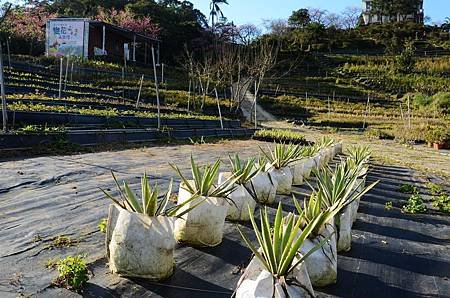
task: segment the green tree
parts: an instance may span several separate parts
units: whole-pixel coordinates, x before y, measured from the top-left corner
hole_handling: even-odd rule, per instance
[[[396,57],[396,69],[398,72],[405,73],[410,73],[414,70],[415,64],[414,53],[415,49],[414,45],[412,41],[408,41],[406,42],[405,43],[404,48],[401,54]]]
[[[288,21],[289,25],[294,27],[301,28],[305,27],[307,25],[311,22],[311,19],[309,14],[308,9],[298,9],[300,10],[293,11],[292,15],[289,17]]]

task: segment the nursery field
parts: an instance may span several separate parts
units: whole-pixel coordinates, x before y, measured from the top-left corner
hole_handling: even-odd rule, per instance
[[[187,245],[178,245],[175,251],[176,265],[174,275],[164,282],[155,282],[133,278],[125,279],[109,273],[105,251],[105,234],[99,231],[98,223],[107,216],[109,202],[97,187],[111,190],[115,187],[109,171],[114,170],[119,180],[131,181],[130,188],[139,189],[139,177],[145,170],[151,180],[165,187],[175,174],[167,162],[175,164],[186,174],[189,169],[189,154],[193,155],[200,164],[213,162],[218,156],[225,160],[228,154],[238,153],[243,159],[254,155],[260,148],[272,144],[258,141],[226,141],[215,144],[169,146],[157,146],[140,149],[67,156],[42,157],[4,160],[0,164],[0,222],[0,297],[32,296],[41,297],[77,297],[76,293],[50,286],[57,273],[54,266],[56,260],[75,254],[85,254],[91,271],[91,277],[82,296],[87,297],[143,296],[148,297],[229,297],[233,292],[239,278],[250,259],[251,253],[238,233],[236,224],[255,242],[250,224],[237,224],[226,221],[223,243],[215,248],[197,248]],[[338,280],[335,285],[322,288],[314,288],[318,297],[445,297],[450,291],[450,237],[450,218],[431,205],[431,196],[426,185],[430,182],[442,185],[446,191],[450,190],[448,180],[435,174],[427,174],[402,166],[393,166],[373,160],[366,181],[381,180],[361,201],[358,216],[353,228],[352,250],[338,255]],[[416,185],[429,210],[423,214],[408,214],[400,211],[410,196],[398,190],[405,183]],[[312,192],[306,184],[294,188],[300,201]],[[288,196],[277,196],[283,203],[284,211],[294,211],[293,200]],[[276,205],[268,207],[271,216],[275,215]],[[174,189],[178,189],[179,180],[175,180]],[[309,182],[315,186],[315,178]],[[338,155],[333,162],[340,161]],[[344,143],[344,149],[351,143]]]
[[[400,58],[395,56],[317,55],[312,54],[290,73],[284,76],[275,76],[267,79],[261,90],[262,97],[259,102],[267,111],[285,119],[290,119],[313,126],[332,129],[361,130],[374,137],[382,139],[387,138],[409,143],[442,142],[449,138],[450,121],[449,116],[450,102],[449,77],[450,61],[448,56],[436,57],[415,57],[408,70],[398,62]],[[312,74],[309,69],[318,70]]]
[[[38,150],[44,146],[52,148],[100,145],[111,143],[130,143],[155,142],[167,140],[186,140],[190,138],[213,137],[250,137],[254,131],[242,128],[240,123],[229,107],[229,102],[220,101],[221,109],[219,113],[216,99],[209,96],[190,96],[187,91],[168,89],[166,85],[161,83],[159,93],[160,105],[158,106],[154,82],[134,73],[123,74],[121,79],[121,73],[93,69],[77,68],[61,77],[61,81],[54,68],[37,65],[14,62],[13,67],[5,70],[5,86],[7,102],[9,132],[0,135],[0,149],[9,152]]]

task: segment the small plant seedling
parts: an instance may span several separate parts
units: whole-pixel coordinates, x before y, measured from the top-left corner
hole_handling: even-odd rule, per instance
[[[48,259],[45,264],[45,267],[48,269],[55,269],[58,265],[59,260],[57,259]]]
[[[59,235],[55,237],[52,240],[51,244],[46,247],[51,250],[53,249],[62,248],[66,248],[72,246],[73,246],[78,242],[68,237],[70,236],[63,235]]]
[[[423,202],[423,201],[420,195],[416,194],[414,194],[408,199],[408,203],[407,204],[403,206],[402,211],[408,213],[416,214],[417,213],[423,213],[427,211],[427,209]]]
[[[83,290],[82,289],[89,278],[89,271],[86,264],[85,256],[77,255],[79,256],[69,256],[63,259],[58,262],[57,268],[59,275],[53,282],[54,285],[77,291]]]
[[[100,231],[100,232],[105,233],[106,233],[107,224],[108,222],[107,218],[102,218],[104,219],[101,219],[98,225],[98,227]]]
[[[441,195],[433,197],[433,200],[432,205],[435,207],[439,208],[439,209],[441,212],[450,213],[450,196],[445,194],[441,194]]]
[[[393,205],[391,201],[387,202],[385,204],[385,209],[389,211],[392,210],[393,206]]]
[[[443,193],[444,193],[443,187],[442,186],[435,183],[429,182],[426,186],[429,191],[431,195],[439,195]]]
[[[418,190],[416,186],[409,184],[402,184],[398,189],[399,192],[407,194],[418,194]]]

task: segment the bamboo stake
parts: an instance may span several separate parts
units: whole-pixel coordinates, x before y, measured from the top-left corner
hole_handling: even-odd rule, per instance
[[[70,58],[68,56],[67,58],[66,65],[65,74],[64,87],[64,91],[66,91],[67,84],[68,72],[69,66],[69,62]]]
[[[141,94],[142,87],[144,78],[144,75],[141,76],[139,91],[138,90],[138,94],[136,104],[136,108],[138,108]]]
[[[74,64],[72,61],[71,63],[70,78],[71,85],[73,82],[73,76]]]
[[[11,69],[12,68],[11,61],[10,49],[10,45],[9,43],[10,37],[7,37],[6,40],[7,51],[8,59],[9,68]]]
[[[157,110],[158,126],[158,130],[159,130],[161,126],[160,117],[160,107],[159,90],[157,76],[156,63],[155,59],[154,46],[152,45],[151,49],[152,53],[153,67],[154,72],[155,86],[157,102]]]
[[[59,87],[58,98],[61,99],[62,85],[63,68],[63,58],[60,58],[60,70]]]
[[[8,119],[7,114],[7,106],[5,93],[4,76],[4,68],[3,61],[2,48],[0,44],[0,93],[2,104],[2,112],[3,130],[6,134],[7,128],[7,123]]]
[[[411,129],[411,117],[410,102],[410,98],[409,94],[407,100],[408,116],[408,128]]]
[[[190,104],[191,90],[192,80],[189,80],[189,86],[188,97],[187,110],[189,113],[190,108]]]
[[[258,92],[257,87],[257,83],[255,79],[254,89],[255,88],[254,105],[254,121],[255,129],[257,129],[257,90]]]
[[[218,93],[216,88],[214,88],[217,104],[219,115],[219,117],[222,131],[224,129],[222,117],[221,110],[219,102]]]

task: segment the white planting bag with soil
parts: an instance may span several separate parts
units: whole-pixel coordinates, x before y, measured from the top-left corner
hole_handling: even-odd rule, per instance
[[[285,167],[278,169],[277,169],[273,167],[268,170],[268,171],[273,180],[277,181],[278,185],[277,187],[276,194],[287,195],[291,194],[292,192],[292,182],[293,178],[292,173],[289,167]]]
[[[343,143],[341,142],[337,143],[335,145],[335,155],[343,154],[342,153],[343,149]]]
[[[291,163],[289,166],[290,169],[293,177],[292,182],[293,185],[301,185],[303,182],[303,177],[305,160],[301,160]]]
[[[203,247],[211,247],[216,246],[222,242],[225,219],[228,211],[228,203],[225,198],[211,197],[206,198],[201,196],[184,205],[180,210],[180,213],[196,205],[199,201],[204,200],[203,202],[183,216],[175,221],[175,239],[180,242],[184,242]],[[177,204],[182,204],[192,198],[191,193],[183,187],[182,183],[179,189],[178,200]],[[191,180],[190,183],[194,184]]]
[[[266,270],[257,257],[253,257],[250,263],[239,280],[236,291],[236,298],[265,297],[269,298],[276,297],[315,297],[315,295],[304,262],[296,267],[286,280],[287,284],[285,289],[287,290],[288,296],[284,293],[283,286],[274,278],[270,272]],[[294,261],[295,262],[299,259],[296,257]]]
[[[314,156],[314,159],[315,165],[314,165],[316,169],[320,169],[321,168],[325,165],[325,161],[324,158],[323,153],[319,152]]]
[[[231,200],[226,202],[228,205],[228,210],[226,218],[231,220],[240,221],[250,221],[249,207],[253,215],[256,205],[255,201],[250,194],[243,185],[235,184],[235,190],[227,197]],[[223,183],[232,176],[232,172],[219,173],[219,177],[218,181],[219,185]]]
[[[162,280],[171,276],[173,272],[174,260],[173,253],[176,243],[173,235],[174,223],[174,218],[164,216],[150,217],[146,215],[128,211],[113,204],[111,204],[109,210],[106,243],[107,254],[109,259],[109,266],[112,272],[122,276],[137,277],[146,278],[154,280]]]
[[[355,200],[342,209],[340,213],[337,215],[336,226],[338,232],[337,249],[338,252],[345,252],[350,250],[351,246],[351,242],[352,238],[351,231],[355,209],[355,207],[357,211],[358,205],[358,200]]]
[[[260,203],[267,204],[272,204],[275,202],[277,187],[278,189],[278,182],[274,179],[272,177],[268,172],[261,171],[252,178],[245,185],[248,190],[253,193],[256,198]]]
[[[358,198],[360,199],[355,200],[354,204],[352,204],[352,211],[351,220],[353,224],[356,221],[358,208],[359,208],[360,200],[362,198]],[[361,178],[357,179],[355,184],[356,190],[357,193],[361,193],[364,190],[366,182],[365,184],[365,180],[366,181],[365,177],[363,178]]]
[[[300,248],[300,253],[304,255],[326,238],[333,234],[327,243],[324,244],[323,247],[313,253],[306,258],[305,263],[309,277],[313,286],[322,287],[336,283],[337,279],[337,251],[336,236],[334,228],[334,223],[333,221],[326,224],[316,238],[311,239],[307,238]]]
[[[305,161],[303,165],[303,178],[306,179],[310,178],[311,172],[315,165],[315,159],[312,157],[305,159]]]

